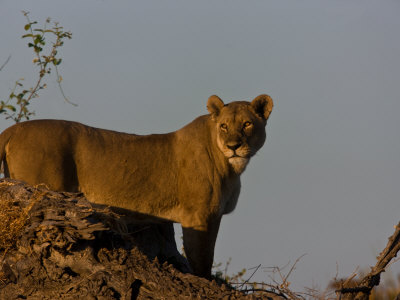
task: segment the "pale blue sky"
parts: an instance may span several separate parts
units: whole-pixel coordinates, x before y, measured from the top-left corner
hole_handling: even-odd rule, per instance
[[[282,266],[305,253],[291,279],[296,289],[318,285],[321,289],[335,276],[337,263],[340,276],[348,275],[358,266],[363,269],[375,263],[375,257],[384,246],[400,216],[400,119],[398,115],[400,108],[400,2],[393,0],[364,0],[186,1],[131,1],[87,0],[83,1],[35,0],[0,0],[0,64],[11,54],[12,58],[0,74],[0,97],[6,98],[16,78],[25,77],[26,84],[32,83],[34,71],[32,64],[33,55],[20,38],[25,22],[21,10],[30,11],[32,20],[44,21],[49,16],[74,33],[73,39],[66,42],[60,53],[64,60],[60,68],[66,94],[78,107],[65,104],[57,89],[54,77],[47,82],[49,87],[33,107],[37,113],[35,118],[59,118],[79,121],[94,126],[141,134],[172,131],[178,129],[206,111],[206,100],[212,94],[216,94],[226,101],[251,99],[262,93],[269,93],[276,102],[268,126],[268,139],[263,149],[253,158],[242,179],[242,191],[237,210],[223,219],[216,249],[216,261],[223,262],[232,257],[231,272],[260,265],[267,267]],[[268,273],[258,272],[256,279],[268,281]],[[11,125],[11,121],[0,120],[1,130]],[[400,273],[400,265],[394,265],[393,272]]]

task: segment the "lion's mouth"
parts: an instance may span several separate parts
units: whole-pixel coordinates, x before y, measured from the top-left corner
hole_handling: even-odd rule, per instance
[[[232,161],[242,162],[246,162],[249,161],[249,158],[245,157],[242,157],[240,156],[235,155],[230,157],[227,159],[231,162]]]
[[[234,152],[227,158],[229,159],[233,158],[237,158],[250,159],[251,156],[250,153],[237,153],[236,151],[232,151]]]
[[[243,172],[247,165],[250,159],[245,157],[241,157],[236,155],[234,155],[227,159],[236,172],[240,174],[241,173]]]

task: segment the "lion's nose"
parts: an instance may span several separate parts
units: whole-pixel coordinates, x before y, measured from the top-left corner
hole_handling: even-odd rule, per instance
[[[239,148],[242,144],[241,142],[231,142],[227,144],[227,146],[229,149],[234,151]]]

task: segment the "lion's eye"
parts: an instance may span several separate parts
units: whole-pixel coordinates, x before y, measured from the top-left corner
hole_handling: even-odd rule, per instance
[[[226,131],[228,127],[227,124],[223,123],[220,125],[220,127],[221,129],[225,131]]]
[[[247,128],[251,126],[253,124],[251,122],[247,121],[245,123],[244,121],[243,128]]]

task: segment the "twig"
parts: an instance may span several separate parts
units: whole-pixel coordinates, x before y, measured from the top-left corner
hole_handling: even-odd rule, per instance
[[[248,293],[255,292],[259,292],[273,294],[277,296],[281,297],[285,299],[289,299],[285,294],[280,291],[276,292],[273,290],[269,290],[257,288],[253,288],[249,289],[246,289],[241,292]]]
[[[1,72],[2,70],[5,66],[10,60],[11,59],[11,55],[9,55],[6,61],[1,65],[0,70]]]
[[[259,264],[255,269],[249,278],[242,283],[239,287],[240,288],[241,288],[246,284],[249,282],[249,281],[259,269],[261,266],[261,264]]]
[[[302,255],[298,258],[297,258],[295,262],[292,266],[290,270],[287,274],[284,279],[284,281],[285,283],[291,274],[295,269],[297,264],[306,254],[306,253]]]
[[[57,82],[60,92],[64,99],[64,101],[74,106],[78,106],[78,104],[72,102],[66,97],[62,87],[61,82],[62,81],[61,78],[62,78],[59,74],[57,65],[55,65],[55,69],[57,78]]]

